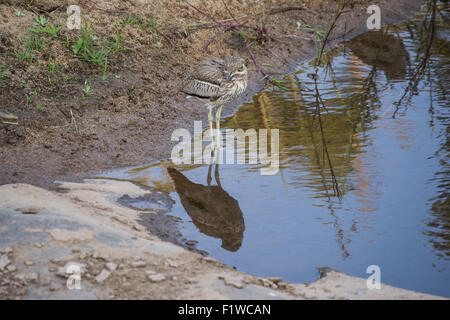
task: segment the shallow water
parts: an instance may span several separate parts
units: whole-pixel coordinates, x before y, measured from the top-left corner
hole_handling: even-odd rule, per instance
[[[280,276],[290,282],[311,282],[317,279],[317,268],[326,266],[357,276],[367,278],[366,268],[371,264],[381,267],[381,281],[394,286],[439,295],[450,296],[449,136],[449,114],[448,89],[450,82],[448,67],[449,57],[449,8],[442,4],[435,6],[432,1],[410,21],[363,35],[328,52],[320,69],[317,86],[308,74],[314,72],[313,61],[299,65],[298,71],[267,87],[230,116],[222,119],[222,129],[279,129],[280,171],[274,176],[261,176],[258,164],[225,164],[211,167],[207,165],[175,166],[162,162],[143,167],[118,170],[99,177],[124,179],[160,192],[143,199],[122,199],[124,204],[142,210],[145,221],[169,221],[180,229],[181,235],[175,239],[198,249],[239,270],[262,276]]]

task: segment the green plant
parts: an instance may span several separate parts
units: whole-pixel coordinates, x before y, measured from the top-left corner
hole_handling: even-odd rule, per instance
[[[157,19],[155,14],[153,14],[151,18],[150,16],[149,22],[150,20],[151,29],[153,32],[157,32]]]
[[[123,24],[126,25],[134,26],[137,22],[138,24],[139,19],[135,17],[127,16],[129,17],[124,17],[122,20]]]
[[[114,51],[117,54],[122,54],[123,51],[132,50],[134,50],[134,48],[131,48],[127,47],[121,42],[120,31],[119,26],[120,28],[120,23],[118,22],[116,23],[115,32],[115,41],[114,43],[108,42],[107,43]],[[132,42],[132,40],[128,41],[126,41],[125,44],[128,44]]]
[[[35,18],[35,22],[34,25],[36,26],[43,27],[47,24],[48,20],[45,16],[41,14],[40,16]]]
[[[106,57],[106,59],[103,67],[103,71],[102,80],[105,81],[107,77],[107,67],[108,61]]]
[[[78,38],[76,43],[72,45],[72,49],[75,55],[86,61],[97,65],[104,66],[107,62],[107,58],[109,54],[111,49],[108,47],[98,46],[95,42],[97,39],[91,32],[89,24],[85,21],[84,27],[81,31],[81,34]]]
[[[59,71],[57,70],[59,69],[57,64],[53,62],[49,59],[48,64],[48,72],[49,70],[48,79],[49,85],[52,85],[52,79],[51,75]]]
[[[54,24],[50,24],[50,25],[42,29],[41,32],[49,34],[50,36],[54,38],[58,37],[58,34],[59,32],[62,28],[62,26],[55,26]]]
[[[62,29],[62,26],[56,26],[53,24],[48,25],[50,26],[45,27],[33,28],[29,28],[29,30],[37,34],[45,33],[50,35],[52,39],[53,38],[57,38],[58,36],[59,31]]]
[[[85,83],[86,87],[81,89],[83,90],[82,91],[87,95],[89,95],[91,92],[91,81],[89,80],[90,81],[85,81]]]
[[[21,16],[25,16],[25,14],[20,10],[16,8],[14,8],[14,12],[16,16],[21,17]]]
[[[0,79],[6,75],[9,71],[9,68],[6,67],[6,64],[2,64],[4,63],[0,64],[0,74]],[[2,70],[3,68],[3,71],[1,71]]]

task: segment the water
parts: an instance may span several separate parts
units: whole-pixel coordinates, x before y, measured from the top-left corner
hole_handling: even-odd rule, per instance
[[[196,248],[239,270],[261,276],[280,276],[292,282],[311,282],[317,279],[317,268],[326,266],[357,276],[367,278],[366,268],[371,264],[381,267],[381,281],[394,286],[439,295],[450,296],[449,130],[448,88],[450,84],[448,69],[449,56],[449,8],[443,3],[430,2],[411,21],[366,34],[327,53],[324,57],[317,86],[308,74],[314,72],[313,61],[299,65],[298,71],[267,87],[222,122],[222,129],[280,129],[280,172],[273,176],[260,175],[260,165],[226,164],[211,168],[207,165],[175,167],[164,162],[143,167],[118,170],[103,176],[131,181],[163,193],[144,199],[137,199],[130,205],[143,211],[146,217],[171,219],[179,227],[184,241],[193,240]]]

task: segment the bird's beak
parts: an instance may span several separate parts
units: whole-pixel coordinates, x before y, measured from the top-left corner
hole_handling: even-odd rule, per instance
[[[231,81],[231,80],[233,76],[234,75],[230,72],[228,75],[227,80],[227,82]]]

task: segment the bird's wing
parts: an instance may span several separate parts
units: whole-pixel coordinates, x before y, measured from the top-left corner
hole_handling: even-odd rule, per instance
[[[217,60],[211,60],[205,61],[195,69],[191,77],[198,80],[203,81],[217,85],[220,85],[226,79],[224,71],[224,61],[216,59]]]
[[[226,80],[224,69],[224,61],[217,59],[215,60],[209,60],[204,62],[195,69],[190,76],[187,77],[183,82],[181,87],[181,91],[185,92],[185,93],[203,98],[213,98],[218,96],[220,89],[220,87],[224,80]]]

